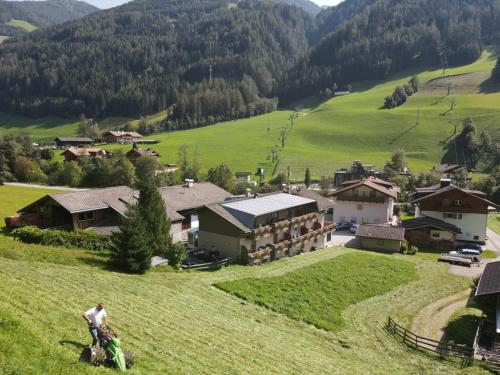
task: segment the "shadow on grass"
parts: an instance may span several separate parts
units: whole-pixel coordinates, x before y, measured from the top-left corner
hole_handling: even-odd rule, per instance
[[[480,91],[481,93],[486,94],[496,93],[500,92],[500,83],[496,82],[490,77],[490,78],[484,81],[479,85]]]
[[[69,345],[74,347],[78,349],[84,349],[88,347],[88,345],[83,344],[79,342],[71,340],[60,340],[59,343],[60,345],[65,346]]]
[[[458,345],[464,345],[468,347],[472,347],[475,337],[476,332],[480,322],[481,318],[480,316],[470,314],[466,314],[461,316],[454,320],[450,321],[446,327],[444,328],[443,343],[449,343],[451,342]]]

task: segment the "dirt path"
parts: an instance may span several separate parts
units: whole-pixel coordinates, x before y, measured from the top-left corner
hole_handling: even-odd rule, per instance
[[[444,333],[444,329],[447,325],[450,318],[459,309],[466,307],[467,301],[471,290],[467,289],[459,293],[454,294],[430,304],[425,307],[413,318],[412,331],[418,335],[440,341]]]

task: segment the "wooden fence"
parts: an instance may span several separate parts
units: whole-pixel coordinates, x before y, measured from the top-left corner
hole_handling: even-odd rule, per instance
[[[192,264],[185,264],[181,265],[181,268],[189,270],[199,270],[214,269],[218,269],[224,267],[222,266],[227,266],[231,263],[231,259],[230,258],[226,258],[215,262],[206,263]]]
[[[436,353],[441,357],[450,357],[458,359],[462,368],[469,366],[473,363],[474,352],[473,348],[457,345],[444,343],[417,335],[396,323],[391,317],[388,317],[386,328],[388,332],[397,338],[401,339],[404,344],[415,349],[422,349]]]

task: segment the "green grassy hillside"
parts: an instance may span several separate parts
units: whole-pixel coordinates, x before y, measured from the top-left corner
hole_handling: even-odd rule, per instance
[[[500,87],[489,84],[488,78],[495,62],[494,54],[486,52],[474,64],[448,69],[444,79],[442,69],[419,72],[422,89],[402,106],[391,110],[380,109],[385,97],[391,94],[396,86],[406,83],[415,71],[381,82],[355,84],[351,95],[332,99],[317,106],[309,100],[301,103],[304,108],[287,137],[285,150],[280,153],[280,161],[277,170],[284,171],[288,165],[292,168],[292,178],[302,179],[306,167],[310,168],[313,176],[331,175],[335,168],[349,166],[353,160],[361,160],[381,168],[394,150],[401,147],[407,151],[410,169],[414,172],[428,170],[440,161],[444,153],[444,144],[453,134],[456,124],[460,124],[466,116],[472,116],[479,131],[487,128],[494,139],[500,139]],[[274,169],[269,160],[270,148],[280,144],[279,136],[281,128],[287,125],[291,110],[283,109],[273,113],[246,119],[228,122],[202,128],[157,135],[150,137],[161,142],[153,147],[161,153],[163,162],[171,162],[177,160],[177,149],[185,143],[193,150],[198,147],[203,165],[207,168],[225,161],[233,170],[253,170],[262,165],[268,173]],[[53,135],[74,134],[77,125],[76,121],[59,121],[52,119],[39,121],[0,115],[0,134],[23,132],[38,137]],[[451,96],[447,96],[448,81],[452,84]],[[453,111],[449,111],[452,97],[456,104]],[[419,111],[419,126],[415,125]]]
[[[500,93],[495,88],[485,84],[481,85],[482,79],[487,79],[495,62],[494,56],[486,51],[480,59],[471,65],[449,69],[446,76],[484,72],[467,82],[472,87],[470,92],[460,89],[459,83],[452,87],[451,95],[447,97],[447,88],[426,88],[427,82],[443,76],[442,69],[419,73],[423,91],[411,97],[405,105],[391,110],[380,109],[385,97],[391,93],[396,86],[406,83],[413,72],[392,79],[382,83],[366,83],[355,85],[351,95],[332,99],[319,105],[303,109],[288,136],[285,149],[281,154],[278,170],[284,171],[288,165],[292,167],[293,178],[301,179],[307,166],[314,176],[331,175],[334,168],[349,166],[353,160],[362,160],[382,167],[395,149],[402,147],[407,151],[411,170],[415,172],[427,170],[439,162],[444,153],[443,145],[453,133],[456,123],[461,123],[466,116],[472,116],[479,130],[488,129],[495,139],[500,139]],[[183,144],[198,148],[204,165],[208,167],[224,161],[236,170],[255,170],[257,166],[272,167],[268,159],[270,147],[279,143],[280,128],[287,125],[291,110],[282,110],[269,114],[247,119],[224,123],[204,128],[159,135],[150,137],[161,141],[156,147],[165,162],[175,160],[178,147]],[[448,113],[451,97],[456,101],[455,109]],[[415,125],[419,110],[419,126]],[[268,136],[268,124],[271,130]]]
[[[0,112],[0,136],[7,135],[29,135],[35,140],[52,140],[58,136],[69,136],[76,135],[79,122],[78,118],[71,118],[65,119],[53,117],[48,117],[36,119],[20,116],[15,116]],[[109,129],[118,127],[125,123],[130,119],[123,117],[112,117],[98,121],[102,129]]]
[[[79,355],[84,346],[89,344],[89,335],[81,316],[83,311],[101,301],[106,302],[111,324],[120,334],[124,347],[136,353],[136,363],[130,374],[359,374],[363,373],[378,374],[436,373],[443,374],[484,374],[488,372],[476,367],[460,370],[457,366],[404,348],[382,329],[388,315],[407,326],[418,311],[433,301],[465,289],[470,281],[446,273],[447,265],[417,257],[373,254],[344,248],[328,249],[255,267],[231,266],[216,272],[170,272],[166,269],[153,271],[141,276],[112,272],[103,267],[101,256],[81,250],[22,244],[0,233],[0,373],[36,375],[49,374],[115,374],[114,370],[93,367],[78,361]],[[324,331],[306,323],[306,316],[295,316],[296,320],[288,316],[240,299],[217,288],[213,284],[250,279],[255,283],[262,279],[262,286],[268,279],[289,279],[300,273],[292,285],[298,292],[313,289],[320,275],[309,276],[307,270],[313,267],[329,283],[346,285],[342,292],[325,290],[323,296],[332,300],[340,299],[338,311],[344,322],[338,331]],[[368,299],[360,298],[353,294],[359,287],[346,281],[369,276],[359,274],[359,261],[371,262],[375,255],[390,270],[393,277],[403,281],[403,285],[389,287],[372,274],[375,283]],[[48,192],[41,189],[5,186],[0,188],[0,194],[11,197],[8,205],[0,205],[1,218]],[[339,266],[339,261],[343,271],[337,274],[328,271]],[[398,267],[411,261],[416,266]],[[310,303],[317,304],[322,302],[311,299]],[[342,254],[357,254],[339,258]]]

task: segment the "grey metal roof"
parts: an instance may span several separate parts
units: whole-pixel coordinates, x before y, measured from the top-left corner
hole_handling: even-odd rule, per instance
[[[478,296],[492,294],[500,293],[500,262],[499,261],[486,264],[485,268],[482,274],[478,285],[476,291],[475,295]]]
[[[280,193],[276,194],[273,194],[225,203],[221,204],[223,207],[249,214],[256,217],[262,215],[307,204],[316,202],[315,200],[285,193]]]
[[[407,230],[409,230],[426,227],[433,227],[456,233],[462,233],[461,229],[454,225],[435,218],[424,216],[420,216],[422,217],[418,217],[402,221],[402,226]]]
[[[204,182],[200,183],[194,183],[191,187],[183,186],[184,185],[161,187],[159,190],[161,195],[165,202],[167,209],[167,213],[171,220],[174,221],[182,220],[184,217],[178,212],[200,208],[206,205],[210,205],[216,203],[223,202],[226,198],[231,196],[231,194],[223,189],[209,182]]]
[[[101,189],[96,189],[81,191],[56,194],[49,194],[49,196],[71,213],[83,212],[93,210],[105,209],[110,207],[121,214],[124,214],[126,210],[126,202],[130,201],[136,194],[134,190],[126,186],[119,186],[117,187],[113,187]]]
[[[379,239],[390,240],[404,241],[405,240],[404,236],[405,230],[403,227],[397,227],[385,225],[360,225],[357,230],[355,235],[358,237],[367,238]]]

